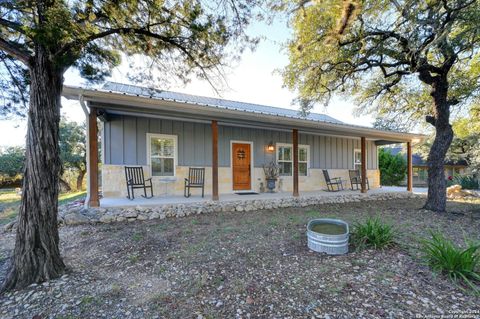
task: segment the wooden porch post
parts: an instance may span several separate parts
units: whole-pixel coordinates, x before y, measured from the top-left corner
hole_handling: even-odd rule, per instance
[[[292,133],[293,143],[293,196],[298,197],[299,195],[298,164],[298,131],[297,129],[293,129]]]
[[[99,207],[98,177],[98,134],[97,117],[96,108],[91,107],[90,112],[88,116],[88,150],[89,154],[88,158],[89,170],[88,172],[89,176],[88,183],[89,183],[88,206],[91,207]]]
[[[212,130],[212,200],[217,201],[219,200],[218,187],[218,124],[216,120],[212,120],[211,124]]]
[[[366,152],[366,139],[365,137],[361,137],[361,186],[361,193],[366,193],[367,191],[366,185],[367,175],[367,171]]]
[[[407,191],[411,192],[413,189],[413,176],[412,151],[412,147],[411,142],[407,142]]]

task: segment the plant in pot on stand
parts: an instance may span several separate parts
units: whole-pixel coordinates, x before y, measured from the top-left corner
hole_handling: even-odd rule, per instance
[[[273,161],[263,166],[267,187],[270,193],[273,193],[276,185],[276,182],[279,176],[279,166]]]

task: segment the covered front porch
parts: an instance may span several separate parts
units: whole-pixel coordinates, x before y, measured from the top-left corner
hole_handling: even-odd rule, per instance
[[[107,197],[100,199],[100,207],[106,208],[125,207],[152,207],[168,205],[186,204],[184,205],[206,203],[212,200],[211,197],[202,197],[197,194],[194,194],[188,198],[181,196],[155,196],[149,199],[140,196],[131,201],[127,198]],[[316,198],[333,199],[337,198],[350,199],[355,199],[359,196],[367,198],[368,197],[374,198],[383,195],[401,195],[410,193],[422,195],[426,193],[427,188],[413,188],[412,193],[401,187],[380,187],[369,191],[365,193],[348,189],[336,192],[321,191],[315,192],[302,192],[299,198]],[[224,194],[219,197],[219,202],[232,202],[241,201],[243,202],[263,200],[294,199],[293,193],[287,192],[278,192],[276,193],[269,193],[247,194],[243,195],[235,194]]]
[[[161,183],[154,193],[154,198],[146,199],[137,195],[135,199],[132,201],[120,195],[114,196],[104,193],[105,197],[101,199],[99,183],[99,161],[98,145],[99,141],[97,123],[98,112],[96,108],[90,107],[88,115],[89,119],[88,132],[88,192],[86,204],[90,207],[155,206],[168,204],[198,203],[212,201],[219,201],[223,202],[240,201],[270,200],[287,198],[310,197],[320,197],[325,198],[330,197],[363,195],[370,194],[375,195],[394,192],[412,192],[413,188],[412,157],[412,141],[393,140],[376,140],[377,145],[404,142],[407,147],[407,186],[401,190],[397,189],[393,190],[388,188],[371,188],[365,183],[369,180],[367,165],[361,165],[359,170],[361,178],[361,184],[358,191],[353,191],[348,189],[350,181],[346,175],[349,171],[344,169],[344,175],[340,177],[345,185],[345,190],[336,192],[318,189],[324,182],[320,173],[321,169],[313,170],[309,176],[299,176],[299,134],[311,134],[311,131],[300,130],[296,128],[291,128],[291,143],[293,147],[292,176],[284,179],[284,190],[276,193],[262,193],[245,195],[230,191],[224,185],[226,181],[231,184],[230,167],[219,167],[219,125],[232,125],[231,123],[220,122],[216,120],[211,120],[211,166],[206,168],[205,197],[195,196],[186,198],[178,194],[178,184],[169,180]],[[366,134],[359,137],[360,163],[367,163],[367,141],[373,138]],[[115,176],[115,182],[110,183],[120,189],[124,178],[121,171],[114,174],[108,170],[103,177],[104,182],[106,176]],[[173,194],[162,194],[158,192],[161,188],[173,187],[177,188],[177,192]],[[306,181],[317,184],[317,189],[313,191],[309,189],[302,189],[302,183]],[[327,169],[332,176],[338,176],[339,172],[332,169]],[[261,126],[266,129],[274,129],[269,126]],[[183,178],[176,178],[177,181],[183,182]]]
[[[153,96],[146,97],[141,94],[119,93],[103,90],[89,90],[65,87],[63,92],[67,97],[79,99],[88,119],[87,160],[88,193],[86,203],[89,207],[112,206],[161,205],[165,203],[182,203],[215,201],[264,200],[280,198],[321,197],[332,197],[371,193],[376,195],[386,191],[382,189],[376,189],[379,185],[377,146],[395,143],[405,143],[407,147],[408,174],[406,191],[412,192],[412,143],[422,137],[417,134],[386,131],[315,118],[305,118],[295,114],[284,114],[277,110],[267,112],[233,107],[185,102]],[[133,202],[124,198],[125,182],[124,166],[143,166],[147,179],[151,177],[155,190],[155,197],[149,200],[137,197]],[[204,168],[205,198],[196,197],[188,198],[181,197],[183,182],[192,166]],[[270,161],[283,164],[281,192],[275,193],[262,193],[260,185],[267,180],[262,167]],[[360,184],[359,191],[326,192],[330,177],[340,179],[347,185],[351,182],[348,178],[350,170],[355,171]],[[171,151],[167,154],[153,156],[150,149],[155,138],[170,143]],[[152,160],[163,163],[162,170],[153,175]],[[102,166],[102,191],[104,198],[100,201],[99,168],[100,162]],[[171,194],[164,196],[157,192],[162,188],[174,190]],[[253,195],[237,195],[238,190],[261,193]],[[245,150],[234,152],[234,146],[245,145]],[[236,159],[242,159],[242,165],[233,162],[233,153]],[[241,176],[247,187],[239,188],[240,180]],[[101,160],[99,157],[100,134],[102,144]],[[101,121],[103,133],[99,134],[98,126]],[[372,187],[372,178],[377,182]]]

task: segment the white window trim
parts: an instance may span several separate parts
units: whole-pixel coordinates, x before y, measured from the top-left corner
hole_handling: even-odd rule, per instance
[[[147,133],[146,135],[147,153],[147,164],[149,168],[151,178],[163,180],[169,180],[176,179],[176,169],[178,165],[178,136],[176,135],[159,134],[153,133]],[[151,157],[151,139],[154,138],[173,138],[174,142],[174,163],[173,176],[153,176],[152,172]]]
[[[356,152],[360,153],[360,157],[361,155],[361,149],[355,148],[353,154],[353,169],[355,169],[355,165],[357,164],[355,161],[355,154]],[[368,157],[367,159],[368,152],[366,152],[365,161],[366,159],[367,165],[367,169],[368,167]],[[361,164],[364,164],[360,162],[359,164],[363,165]]]
[[[305,175],[300,175],[299,173],[299,177],[308,177],[310,174],[310,145],[298,144],[299,151],[301,147],[307,149],[307,162],[306,160],[307,166],[307,174]],[[278,149],[279,151],[279,147],[291,147],[292,149],[292,157],[293,155],[293,144],[289,143],[276,143],[276,151],[275,149],[276,157],[276,162],[278,165],[279,161],[279,157],[278,159],[279,154]],[[288,177],[293,176],[293,156],[291,161],[283,161],[282,159],[282,162],[291,162],[292,164],[292,174],[290,175],[280,175],[280,177]],[[301,162],[300,160],[299,163]]]

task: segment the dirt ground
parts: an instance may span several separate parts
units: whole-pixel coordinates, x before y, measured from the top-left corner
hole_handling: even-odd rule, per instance
[[[480,202],[472,203],[449,202],[449,214],[438,214],[420,209],[423,199],[325,205],[305,208],[290,208],[242,213],[220,213],[182,218],[138,222],[68,227],[60,228],[62,254],[71,270],[63,277],[50,282],[0,296],[0,318],[31,318],[35,315],[45,318],[422,318],[439,315],[464,314],[468,318],[480,318],[480,298],[432,272],[423,265],[417,250],[419,239],[429,236],[428,229],[440,230],[461,245],[465,237],[480,240]],[[330,217],[339,218],[351,223],[376,215],[395,225],[398,230],[398,246],[384,251],[356,251],[352,248],[349,254],[341,256],[329,256],[309,251],[306,246],[306,223],[314,217]],[[5,275],[14,242],[14,234],[0,234],[0,281]]]

